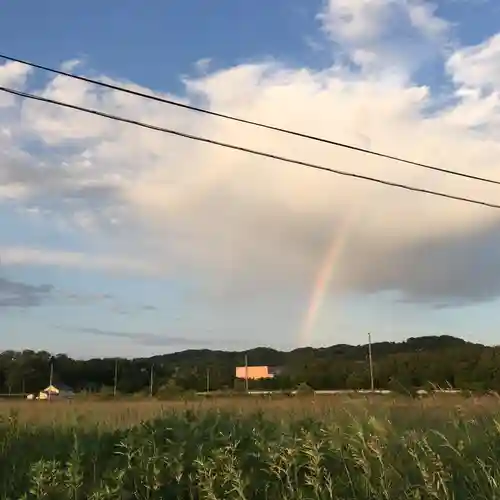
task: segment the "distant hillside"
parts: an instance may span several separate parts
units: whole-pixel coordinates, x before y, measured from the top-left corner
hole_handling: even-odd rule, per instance
[[[248,356],[249,364],[256,365],[284,365],[297,359],[307,358],[322,359],[330,359],[341,358],[347,360],[360,360],[365,359],[368,351],[368,344],[360,345],[337,344],[329,347],[314,348],[310,347],[297,348],[291,351],[281,351],[271,348],[259,347],[244,351],[232,351],[201,349],[199,350],[191,349],[168,354],[159,355],[147,358],[156,363],[196,363],[207,361],[215,362],[219,361],[240,364],[244,363],[244,356]],[[430,352],[469,346],[485,347],[479,344],[473,344],[462,339],[447,335],[435,336],[413,337],[401,342],[378,342],[372,344],[372,351],[374,356],[383,356],[397,354],[417,352]]]

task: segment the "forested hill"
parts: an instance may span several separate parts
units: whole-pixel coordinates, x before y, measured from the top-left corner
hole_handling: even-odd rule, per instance
[[[243,364],[247,354],[249,365],[266,365],[283,367],[283,374],[272,380],[251,383],[252,387],[266,389],[291,389],[304,382],[317,389],[369,388],[370,384],[367,358],[368,346],[335,345],[323,348],[301,348],[286,352],[261,347],[242,352],[207,350],[190,350],[144,358],[118,360],[118,375],[117,384],[119,392],[129,393],[149,390],[151,367],[154,367],[154,391],[166,385],[180,389],[203,391],[207,385],[207,372],[211,390],[235,389],[235,367]],[[409,339],[403,342],[381,342],[372,344],[375,384],[379,388],[408,388],[423,387],[429,384],[481,390],[500,390],[500,348],[483,346],[449,336],[429,336]],[[51,354],[44,352],[25,351],[21,352],[7,351],[0,354],[0,393],[34,392],[46,386],[49,378]],[[54,378],[78,390],[103,391],[113,386],[116,360],[112,358],[104,359],[74,360],[65,355],[60,354],[53,357]]]
[[[153,362],[168,363],[197,363],[209,360],[216,361],[228,361],[240,366],[244,361],[244,356],[248,356],[249,364],[256,365],[269,365],[278,366],[285,365],[292,360],[300,359],[304,357],[318,359],[326,359],[339,358],[347,360],[365,360],[368,352],[368,345],[358,345],[339,344],[328,347],[317,348],[309,347],[298,348],[291,351],[281,351],[264,347],[259,347],[245,351],[229,351],[202,349],[198,350],[193,349],[146,358]],[[436,351],[471,346],[486,348],[479,344],[474,344],[459,338],[445,335],[437,336],[412,337],[402,342],[380,342],[372,344],[372,354],[382,356],[406,353]]]

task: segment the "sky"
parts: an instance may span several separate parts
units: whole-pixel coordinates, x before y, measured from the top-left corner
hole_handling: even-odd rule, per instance
[[[288,350],[304,345],[364,344],[370,331],[374,341],[399,341],[416,336],[445,334],[487,344],[498,344],[496,326],[500,302],[500,211],[339,176],[221,148],[0,93],[0,349],[43,349],[80,358],[108,356],[138,357],[196,348],[243,350],[262,345]],[[75,3],[57,0],[41,3],[20,0],[3,5],[0,21],[0,48],[4,54],[197,106],[445,168],[500,180],[500,24],[500,5],[494,0],[276,0],[258,6],[253,1],[151,0],[146,8],[136,1]],[[138,98],[0,60],[0,85],[180,131],[347,171],[499,204],[500,187],[387,160]]]

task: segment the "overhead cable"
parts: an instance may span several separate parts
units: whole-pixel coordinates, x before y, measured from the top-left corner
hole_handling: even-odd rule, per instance
[[[387,159],[406,164],[472,180],[499,185],[500,181],[459,171],[439,167],[372,150],[325,138],[246,119],[227,114],[217,112],[155,95],[146,93],[110,83],[78,75],[65,71],[38,64],[25,60],[1,54],[0,57],[5,60],[22,64],[45,71],[85,82],[94,85],[113,90],[122,92],[139,97],[204,114],[258,127],[335,146],[370,155]]]

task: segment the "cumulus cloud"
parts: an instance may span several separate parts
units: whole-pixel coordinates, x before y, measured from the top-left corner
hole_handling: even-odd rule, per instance
[[[500,294],[500,277],[488,271],[496,265],[500,216],[493,210],[374,185],[198,143],[36,103],[17,101],[19,116],[16,128],[23,133],[3,139],[18,156],[3,152],[0,175],[20,190],[19,203],[48,207],[84,232],[114,252],[112,257],[67,252],[4,248],[3,262],[48,264],[178,275],[199,285],[205,296],[230,302],[282,291],[289,293],[309,287],[327,254],[333,254],[331,290],[337,293],[395,291],[406,300],[442,302],[488,300]],[[321,17],[326,32],[349,58],[322,69],[288,67],[276,61],[239,65],[187,78],[185,95],[167,97],[206,105],[212,109],[478,175],[500,179],[498,130],[499,110],[480,89],[497,85],[492,39],[475,48],[460,48],[449,55],[449,23],[437,17],[433,7],[422,0],[329,0]],[[293,137],[153,103],[57,77],[38,91],[43,95],[158,125],[328,166],[492,202],[498,201],[498,187],[432,172]],[[446,63],[453,102],[443,107],[432,89],[412,81],[412,72],[438,54]],[[24,138],[37,139],[42,154],[35,159]],[[55,200],[73,199],[70,205]],[[80,223],[87,216],[92,224]],[[138,88],[129,82],[116,82]]]
[[[345,56],[365,72],[374,73],[383,73],[385,77],[404,78],[413,71],[429,57],[434,57],[445,48],[450,25],[435,14],[435,6],[424,0],[328,0],[319,16],[324,28],[331,40],[341,47]]]
[[[465,47],[453,53],[447,62],[447,68],[451,74],[454,82],[461,86],[471,89],[482,89],[499,92],[500,87],[500,33],[475,46]]]
[[[22,88],[26,82],[28,77],[31,72],[30,68],[19,63],[13,62],[8,62],[0,66],[0,86]],[[0,94],[0,109],[9,107],[13,105],[15,101],[13,97],[7,94]]]

